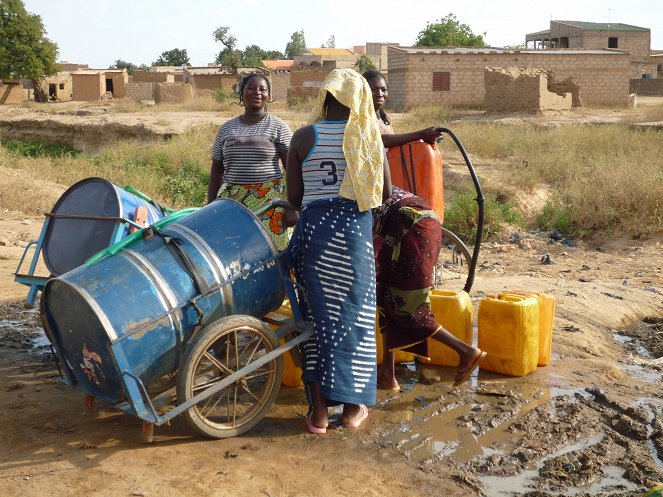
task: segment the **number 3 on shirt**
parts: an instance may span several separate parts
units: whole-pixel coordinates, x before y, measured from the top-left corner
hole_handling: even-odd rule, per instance
[[[330,186],[336,184],[338,181],[337,168],[335,162],[330,160],[323,160],[320,164],[320,169],[324,169],[327,173],[328,177],[323,178],[321,181],[324,186]],[[327,167],[331,168],[327,172]]]

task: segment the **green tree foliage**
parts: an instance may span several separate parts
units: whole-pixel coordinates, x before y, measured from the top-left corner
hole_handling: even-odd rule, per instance
[[[362,73],[368,70],[378,70],[371,58],[364,54],[360,56],[354,64],[354,68],[357,72]]]
[[[223,67],[227,67],[234,71],[242,65],[242,53],[236,47],[237,41],[236,37],[230,34],[230,27],[223,26],[216,29],[213,33],[214,40],[221,43],[225,48],[217,54],[215,62]]]
[[[155,61],[153,65],[158,66],[190,66],[190,61],[186,49],[181,50],[176,48],[168,51],[163,52],[156,61]]]
[[[326,43],[327,44],[323,44],[322,47],[331,48],[335,48],[335,36],[333,35],[331,35],[328,39]]]
[[[454,14],[450,14],[434,23],[428,23],[425,29],[420,32],[415,43],[416,46],[465,47],[485,47],[486,45],[483,39],[486,33],[482,35],[475,35],[467,24],[463,24],[458,21]]]
[[[36,79],[56,72],[55,62],[58,52],[57,45],[46,38],[43,24],[40,16],[28,13],[21,0],[0,0],[0,80],[29,79]]]
[[[303,29],[299,31],[295,32],[291,35],[291,40],[287,44],[284,52],[286,59],[292,59],[296,56],[304,54],[306,47],[304,32]]]
[[[117,59],[109,68],[110,69],[126,69],[128,74],[133,74],[133,73],[138,67],[134,64],[130,62],[125,61],[121,59]]]

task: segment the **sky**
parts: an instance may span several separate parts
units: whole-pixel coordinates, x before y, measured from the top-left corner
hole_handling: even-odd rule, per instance
[[[663,3],[659,0],[631,0],[627,2],[614,0],[557,0],[550,2],[527,0],[470,1],[417,0],[105,0],[23,0],[28,12],[41,16],[47,36],[59,46],[59,60],[88,65],[92,68],[107,68],[119,59],[136,64],[151,64],[164,52],[175,48],[186,49],[192,65],[205,66],[213,62],[222,45],[213,39],[213,30],[226,25],[237,39],[237,47],[243,49],[249,45],[257,45],[265,50],[277,50],[283,52],[293,33],[304,29],[307,47],[321,47],[333,34],[336,48],[350,48],[370,42],[394,42],[405,46],[414,44],[418,34],[426,25],[453,13],[459,21],[468,25],[475,34],[485,34],[484,41],[494,47],[523,44],[527,33],[548,29],[550,20],[570,20],[594,22],[617,22],[649,28],[651,32],[651,49],[663,49]]]

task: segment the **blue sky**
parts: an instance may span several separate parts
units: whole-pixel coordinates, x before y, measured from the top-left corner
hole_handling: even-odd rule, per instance
[[[402,45],[412,45],[425,25],[452,13],[476,34],[486,33],[484,38],[492,47],[524,43],[526,33],[547,29],[551,19],[599,22],[618,22],[650,28],[652,33],[652,49],[663,49],[663,2],[656,0],[631,0],[627,2],[612,0],[557,0],[553,2],[540,2],[529,0],[510,0],[465,2],[434,0],[137,0],[24,0],[27,11],[41,16],[49,38],[59,45],[60,60],[87,64],[96,68],[106,68],[118,58],[136,64],[151,64],[163,52],[175,48],[186,49],[193,65],[207,65],[223,47],[213,40],[212,31],[221,26],[229,26],[240,48],[255,44],[266,50],[283,51],[293,32],[304,29],[307,46],[318,47],[334,35],[337,48],[349,48],[369,42],[396,42]]]

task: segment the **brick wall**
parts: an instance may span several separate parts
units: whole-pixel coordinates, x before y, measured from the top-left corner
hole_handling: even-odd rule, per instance
[[[628,54],[617,52],[607,52],[603,54],[591,54],[537,51],[523,52],[506,52],[498,50],[491,52],[416,50],[411,51],[389,47],[389,72],[390,106],[397,110],[405,110],[417,105],[436,104],[482,106],[485,94],[484,69],[490,67],[542,68],[551,71],[557,81],[572,77],[578,85],[583,103],[590,104],[628,106],[630,70]],[[448,72],[450,77],[450,91],[432,91],[433,72]]]
[[[314,98],[318,96],[320,88],[311,86],[307,87],[301,86],[296,87],[292,86],[287,89],[287,98],[288,102],[292,102],[295,100],[310,98]]]
[[[630,89],[630,93],[634,93],[645,96],[663,96],[663,78],[659,79],[641,79],[631,79],[629,87]]]
[[[126,92],[126,98],[142,101],[143,100],[155,100],[154,87],[156,83],[146,82],[141,81],[137,82],[133,81],[135,82],[127,83],[125,88]]]
[[[155,92],[155,103],[169,103],[180,104],[188,102],[193,99],[193,89],[190,84],[176,83],[156,83]]]
[[[316,82],[323,82],[331,70],[323,68],[314,69],[296,70],[290,72],[290,87],[298,87],[311,86],[311,83]]]
[[[571,110],[572,100],[571,93],[564,92],[560,95],[549,90],[549,75],[545,70],[539,69],[504,68],[486,68],[484,72],[485,89],[484,108],[488,111],[522,111],[536,113],[543,111]]]
[[[170,83],[175,82],[174,75],[171,73],[160,72],[142,71],[134,71],[132,76],[134,82],[157,82]]]

